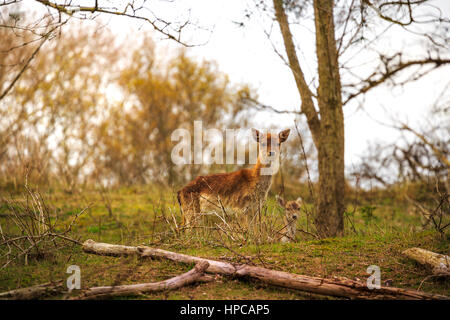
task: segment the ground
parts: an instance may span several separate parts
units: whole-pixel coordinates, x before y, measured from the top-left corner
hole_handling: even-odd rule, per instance
[[[346,218],[346,236],[338,238],[318,240],[306,234],[300,234],[296,243],[239,243],[222,245],[205,238],[189,241],[181,235],[177,235],[172,231],[181,219],[174,192],[147,187],[119,188],[103,195],[95,190],[68,193],[60,191],[45,190],[42,194],[51,209],[61,222],[67,223],[78,212],[88,205],[93,205],[81,215],[74,227],[72,235],[81,241],[88,239],[116,244],[137,245],[142,244],[207,258],[249,263],[269,268],[311,276],[329,277],[339,276],[366,281],[369,275],[366,271],[369,265],[378,265],[381,271],[381,281],[397,287],[422,290],[426,292],[450,295],[450,280],[427,278],[429,271],[401,255],[402,250],[412,247],[420,247],[439,253],[450,254],[449,234],[442,236],[431,229],[423,230],[418,215],[401,206],[394,206],[387,200],[375,205],[359,205],[356,209],[350,208]],[[12,263],[0,271],[0,292],[69,277],[66,272],[68,265],[78,265],[81,269],[82,288],[97,286],[161,281],[187,271],[193,267],[162,260],[143,260],[136,257],[106,257],[83,253],[79,245],[71,244],[62,249],[37,259],[29,258],[26,264],[23,258]],[[122,298],[153,299],[330,299],[323,296],[269,286],[253,280],[244,281],[228,278],[217,278],[214,282],[194,285],[170,292]],[[7,217],[8,207],[4,204],[0,209],[0,222],[5,234],[17,232],[11,219]],[[301,216],[298,227],[305,228],[306,218]],[[14,193],[6,198],[21,199],[22,193]],[[272,196],[268,201],[271,208],[277,206]],[[278,209],[273,214],[282,214]],[[111,212],[107,209],[109,201]]]

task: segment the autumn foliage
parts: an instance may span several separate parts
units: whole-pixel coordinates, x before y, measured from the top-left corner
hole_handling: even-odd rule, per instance
[[[0,141],[0,180],[3,185],[21,185],[26,176],[30,181],[40,184],[54,183],[71,192],[78,186],[88,183],[127,184],[157,182],[166,185],[180,183],[206,169],[202,166],[191,166],[175,167],[170,158],[172,146],[171,133],[178,128],[191,129],[194,120],[202,120],[204,127],[221,128],[235,124],[243,108],[241,98],[249,94],[249,87],[242,85],[232,85],[226,74],[220,71],[214,62],[197,59],[188,55],[185,51],[165,52],[156,49],[152,39],[145,37],[123,41],[116,40],[110,31],[78,25],[72,25],[62,29],[59,37],[46,45],[22,76],[9,95],[2,101]],[[0,65],[5,65],[18,58],[17,52],[5,52],[17,38],[9,29],[1,29],[3,39]],[[5,68],[1,68],[0,77],[7,77]]]

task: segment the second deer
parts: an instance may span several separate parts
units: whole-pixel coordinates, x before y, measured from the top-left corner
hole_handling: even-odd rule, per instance
[[[297,224],[303,202],[299,196],[295,201],[286,201],[281,197],[277,195],[276,198],[279,205],[285,209],[285,213],[283,221],[284,221],[284,226],[281,233],[283,234],[281,241],[284,242],[294,242],[296,238],[297,228]]]

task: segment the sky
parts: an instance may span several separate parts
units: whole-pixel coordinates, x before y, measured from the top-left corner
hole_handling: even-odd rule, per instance
[[[272,43],[281,54],[285,53],[280,37],[279,31],[275,24],[270,42],[264,31],[270,28],[268,20],[255,15],[249,20],[245,20],[245,10],[251,7],[255,0],[199,0],[183,1],[150,1],[152,11],[168,20],[189,18],[207,30],[187,30],[182,34],[187,43],[207,43],[188,49],[189,54],[198,58],[216,61],[220,70],[228,74],[233,83],[246,83],[256,90],[261,102],[280,110],[299,110],[300,98],[291,72],[274,50]],[[428,108],[436,99],[450,80],[450,67],[447,66],[433,72],[420,80],[396,89],[386,86],[381,86],[367,94],[364,101],[364,108],[360,110],[357,103],[352,103],[344,107],[346,148],[345,155],[347,166],[356,164],[370,142],[377,141],[395,142],[399,136],[398,132],[379,123],[391,123],[393,117],[418,127],[423,120]],[[307,79],[316,76],[317,69],[314,58],[314,40],[311,21],[291,26],[298,48],[298,54]],[[406,55],[422,48],[413,45],[415,39],[393,28],[388,31],[390,36],[376,48],[388,52],[397,48],[403,48]],[[126,37],[136,32],[146,32],[147,27],[141,22],[126,18],[109,17],[108,25],[115,33]],[[263,128],[273,125],[280,128],[292,127],[294,116],[260,112],[253,119]],[[159,36],[155,34],[157,47],[163,52],[178,49],[179,45],[169,40],[158,40]],[[433,2],[443,11],[446,18],[450,18],[450,0],[437,0]],[[354,61],[363,61],[367,57],[355,56]],[[237,22],[245,21],[244,27],[239,27]]]

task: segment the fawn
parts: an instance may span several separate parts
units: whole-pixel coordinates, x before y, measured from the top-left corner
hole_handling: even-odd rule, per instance
[[[281,197],[277,195],[276,198],[279,205],[285,209],[284,222],[284,227],[282,233],[283,235],[281,239],[282,242],[291,242],[295,241],[297,230],[297,224],[298,218],[301,212],[301,208],[303,204],[302,198],[298,197],[295,201],[286,201]]]
[[[256,163],[252,168],[244,169],[229,173],[221,173],[198,177],[189,183],[178,192],[178,201],[180,205],[183,219],[183,225],[190,226],[200,213],[204,213],[208,210],[220,210],[226,208],[230,208],[234,210],[243,210],[246,212],[255,212],[255,210],[259,210],[266,200],[267,194],[272,182],[273,173],[272,167],[275,161],[278,166],[279,155],[281,144],[286,141],[290,133],[290,129],[282,131],[276,137],[272,137],[270,133],[262,134],[257,129],[252,129],[252,135],[258,144],[259,149],[258,156]]]

